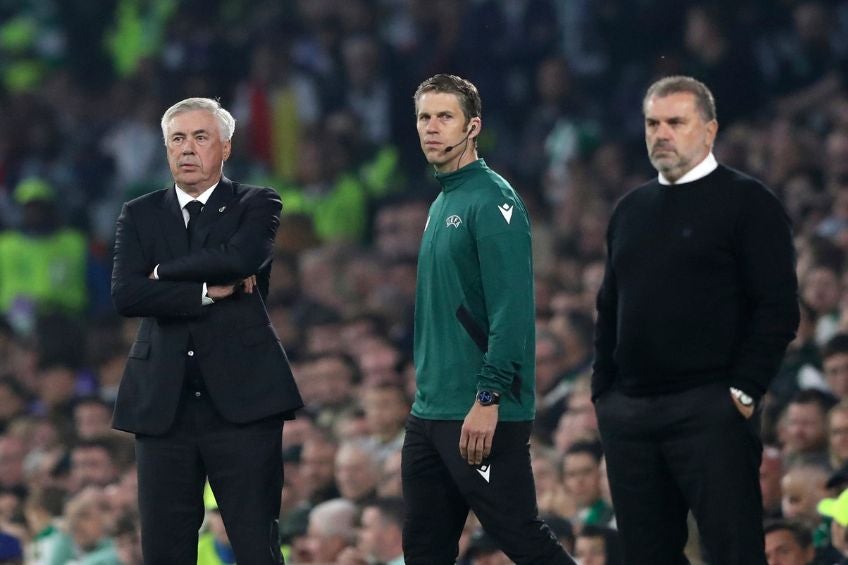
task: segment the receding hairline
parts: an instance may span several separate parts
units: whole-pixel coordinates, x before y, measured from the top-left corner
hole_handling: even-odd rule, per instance
[[[705,84],[692,77],[681,75],[674,75],[657,80],[648,87],[643,98],[642,109],[644,115],[649,100],[656,98],[664,98],[676,94],[691,94],[695,108],[704,120],[708,122],[717,120],[716,106],[713,94]]]

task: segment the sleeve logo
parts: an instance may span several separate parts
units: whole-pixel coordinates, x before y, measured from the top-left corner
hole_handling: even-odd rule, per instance
[[[508,224],[510,224],[512,215],[513,214],[514,206],[509,205],[508,203],[504,203],[498,207],[500,212]]]
[[[451,227],[458,228],[462,222],[461,218],[457,215],[450,215],[446,220],[446,227]]]

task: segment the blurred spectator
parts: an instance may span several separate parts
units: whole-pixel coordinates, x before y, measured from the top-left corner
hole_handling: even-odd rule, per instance
[[[358,512],[355,504],[349,500],[337,498],[329,500],[318,505],[310,511],[306,545],[308,553],[304,563],[326,564],[334,562],[345,548],[354,546],[356,539],[355,521]]]
[[[114,563],[118,561],[113,542],[108,536],[108,520],[102,511],[105,503],[102,492],[94,486],[81,491],[68,501],[65,511],[65,528],[60,532],[56,541],[43,562],[47,565],[63,565],[74,562],[87,563]]]
[[[559,421],[553,439],[554,446],[560,454],[564,454],[573,443],[583,440],[593,441],[599,439],[598,424],[594,404],[591,400],[590,384],[587,374],[579,378],[566,400],[566,408]]]
[[[76,437],[82,440],[88,440],[115,435],[115,431],[111,429],[112,407],[104,401],[96,397],[85,397],[76,400],[74,404],[73,411],[74,429]]]
[[[844,466],[848,461],[848,400],[842,400],[836,405],[832,407],[828,413],[827,420],[828,448],[830,457],[829,460],[831,468],[835,470]]]
[[[825,466],[805,463],[793,466],[788,469],[781,480],[782,494],[782,513],[784,518],[796,520],[805,524],[811,529],[815,529],[819,523],[819,518],[816,512],[816,505],[825,498],[827,493],[825,485],[829,475],[829,469]]]
[[[785,433],[783,450],[784,456],[788,462],[801,461],[819,462],[828,465],[827,446],[827,412],[837,402],[832,396],[815,389],[799,391],[791,400],[785,409]]]
[[[759,475],[759,480],[761,493],[763,504],[763,513],[766,518],[778,518],[782,516],[781,507],[782,492],[781,489],[781,481],[783,474],[783,462],[780,450],[773,446],[764,446]]]
[[[838,324],[838,309],[841,292],[840,276],[836,269],[829,265],[821,264],[812,267],[800,276],[800,293],[802,300],[812,308],[818,320],[816,327],[816,340],[818,344],[824,344],[837,332]]]
[[[837,498],[829,498],[821,500],[817,508],[818,512],[823,516],[831,519],[830,524],[830,542],[833,547],[843,559],[848,558],[848,490],[844,490]]]
[[[824,374],[829,391],[837,398],[841,400],[848,399],[848,334],[837,333],[828,340],[821,349],[821,355]]]
[[[369,432],[368,439],[366,443],[375,453],[378,460],[382,461],[392,453],[398,451],[402,447],[404,434],[404,425],[410,409],[410,403],[403,388],[399,384],[385,383],[377,383],[363,388],[361,394],[361,402]]]
[[[608,525],[613,517],[613,510],[602,498],[600,488],[601,477],[600,472],[600,465],[602,454],[600,443],[582,442],[571,444],[565,455],[563,461],[563,473],[566,492],[573,498],[577,508],[577,513],[574,517],[574,522],[581,525]]]
[[[95,487],[102,488],[116,481],[120,475],[116,461],[115,444],[108,438],[95,439],[81,440],[70,451],[71,466],[70,477],[70,489],[72,493],[76,493],[87,487]]]
[[[357,565],[371,563],[379,563],[387,565],[403,565],[402,531],[404,520],[404,506],[401,498],[378,498],[373,501],[364,505],[360,516],[357,543],[355,547],[345,549],[336,561],[337,565]]]
[[[335,441],[322,432],[316,432],[308,437],[303,444],[300,461],[300,470],[303,480],[304,497],[313,506],[319,503],[340,496],[335,482],[335,459],[338,446]]]
[[[810,565],[815,555],[815,551],[812,542],[811,531],[800,523],[783,520],[767,521],[764,527],[765,539],[765,552],[768,565]]]
[[[577,534],[575,542],[575,557],[580,560],[581,565],[624,565],[624,560],[622,550],[617,531],[604,526],[587,524]]]
[[[479,529],[472,534],[469,544],[463,556],[463,563],[470,565],[508,565],[512,563],[499,547],[494,539],[481,529]]]
[[[385,498],[398,497],[402,497],[401,466],[401,451],[397,450],[387,455],[383,460],[381,472],[381,478],[377,488],[377,494],[381,497]]]
[[[127,512],[119,516],[114,525],[112,531],[112,535],[115,540],[115,549],[120,565],[143,565],[140,542],[140,527],[137,514],[131,512]]]
[[[44,179],[28,178],[17,185],[14,195],[16,202],[22,207],[23,215],[20,229],[0,233],[0,309],[17,331],[26,334],[34,330],[35,316],[42,312],[58,311],[78,316],[83,314],[87,305],[86,266],[88,249],[86,235],[75,229],[63,227],[58,214],[55,191]]]
[[[336,454],[335,465],[335,481],[341,497],[360,505],[374,498],[381,473],[379,460],[374,452],[366,447],[361,442],[349,441],[340,445]]]

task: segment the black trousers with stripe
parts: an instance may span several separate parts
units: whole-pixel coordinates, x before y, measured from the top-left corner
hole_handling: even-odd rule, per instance
[[[492,452],[480,468],[469,465],[459,454],[459,441],[462,421],[426,420],[410,416],[407,423],[402,455],[403,494],[406,506],[406,518],[403,534],[404,557],[406,565],[453,565],[457,559],[458,543],[469,509],[473,510],[486,532],[496,540],[504,552],[517,564],[559,565],[575,563],[558,543],[548,527],[539,519],[529,453],[529,439],[533,422],[499,422],[493,440]]]
[[[689,509],[693,512],[710,563],[717,565],[765,565],[759,469],[762,451],[755,420],[746,420],[733,403],[727,383],[714,383],[678,393],[643,397],[630,397],[613,388],[597,398],[596,407],[617,523],[624,544],[625,560],[628,565],[679,565],[689,563],[682,553],[688,536],[686,519]]]

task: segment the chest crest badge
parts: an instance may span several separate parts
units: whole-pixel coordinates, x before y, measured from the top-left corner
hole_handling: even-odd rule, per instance
[[[461,218],[457,215],[450,215],[446,220],[446,227],[451,227],[458,228],[462,222]]]

